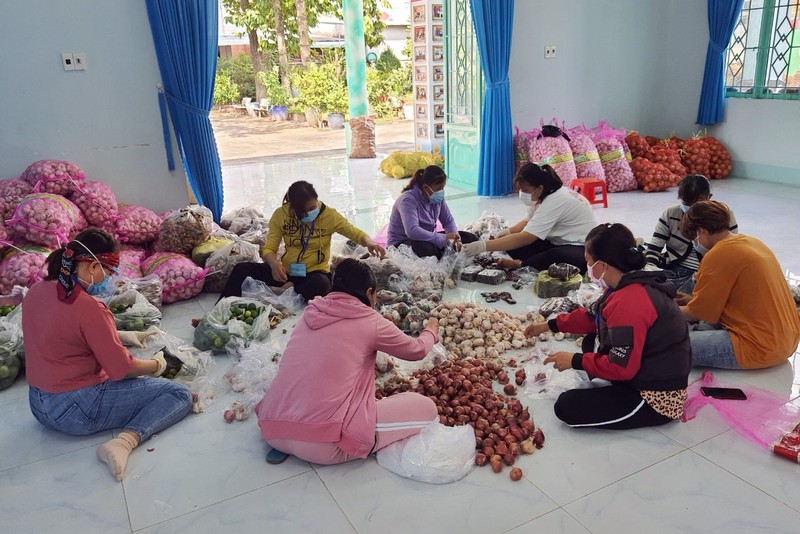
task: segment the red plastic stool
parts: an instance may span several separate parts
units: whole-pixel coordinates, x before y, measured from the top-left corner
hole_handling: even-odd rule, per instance
[[[603,208],[607,208],[607,194],[606,183],[604,180],[597,178],[581,178],[577,179],[573,179],[569,188],[577,192],[587,199],[590,204],[603,204]],[[598,197],[598,188],[600,189],[599,199]]]

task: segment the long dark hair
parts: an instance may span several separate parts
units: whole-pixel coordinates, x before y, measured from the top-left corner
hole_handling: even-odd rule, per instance
[[[405,192],[410,190],[415,187],[421,188],[425,185],[432,187],[446,182],[447,177],[443,169],[435,165],[430,165],[424,169],[420,169],[415,172],[410,181],[402,191]]]
[[[543,191],[540,200],[542,200],[563,186],[563,182],[552,167],[547,164],[540,166],[535,163],[527,163],[521,167],[514,178],[513,183],[515,189],[519,189],[521,182],[533,187],[543,186]]]
[[[357,298],[366,305],[371,307],[367,294],[367,290],[371,289],[375,291],[377,287],[377,283],[375,275],[368,265],[358,260],[351,258],[347,258],[337,265],[333,278],[331,291],[336,291],[348,294]]]
[[[646,262],[644,254],[636,248],[636,241],[633,234],[625,225],[618,223],[599,225],[591,230],[587,236],[585,242],[586,252],[596,261],[602,261],[618,269],[624,273],[643,268]]]
[[[691,206],[699,201],[711,199],[710,182],[704,175],[694,174],[685,176],[678,184],[678,198],[682,200],[684,204]]]
[[[301,219],[306,213],[306,205],[310,199],[318,200],[318,195],[311,183],[304,181],[297,181],[290,185],[282,203],[289,205],[294,215],[297,219]]]
[[[72,250],[77,256],[85,256],[90,252],[96,256],[107,253],[118,252],[119,246],[115,239],[109,234],[101,230],[94,228],[90,228],[81,232],[71,241],[64,246],[52,252],[47,259],[47,275],[45,280],[52,281],[58,278],[61,267],[63,253],[68,249]]]

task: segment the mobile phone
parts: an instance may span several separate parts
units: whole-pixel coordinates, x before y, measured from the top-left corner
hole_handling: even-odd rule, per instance
[[[700,387],[701,391],[704,396],[727,400],[746,400],[747,397],[743,390],[736,388],[712,387]]]

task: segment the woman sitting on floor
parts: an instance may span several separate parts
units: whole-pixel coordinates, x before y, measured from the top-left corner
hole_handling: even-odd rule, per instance
[[[682,417],[691,362],[690,343],[686,324],[674,300],[675,290],[661,271],[641,271],[645,264],[644,255],[637,249],[634,237],[628,228],[620,224],[603,224],[592,230],[586,238],[586,260],[590,278],[606,289],[600,299],[588,308],[583,307],[543,323],[535,323],[527,328],[526,335],[533,336],[547,331],[586,334],[582,353],[559,352],[545,359],[545,363],[553,363],[558,370],[574,369],[586,371],[591,378],[601,378],[613,382],[610,386],[566,391],[559,396],[554,407],[556,416],[570,426],[624,429],[661,425]]]
[[[420,360],[428,354],[438,339],[438,321],[431,318],[418,338],[409,337],[375,311],[377,281],[369,266],[357,260],[347,258],[337,266],[330,295],[310,301],[293,332],[282,357],[277,375],[256,410],[263,437],[273,449],[267,459],[272,463],[280,463],[287,453],[307,461],[320,464],[334,464],[362,458],[396,441],[416,434],[438,418],[437,408],[431,399],[414,392],[399,393],[380,400],[375,399],[375,362],[378,350],[398,358],[411,361]]]

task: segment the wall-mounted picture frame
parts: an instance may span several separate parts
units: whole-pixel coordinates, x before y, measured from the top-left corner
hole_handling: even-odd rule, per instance
[[[416,123],[416,136],[419,138],[428,138],[428,124],[424,123]]]
[[[427,111],[427,105],[425,104],[417,104],[416,107],[416,118],[422,120],[427,119],[428,114]]]
[[[426,62],[426,46],[415,46],[414,49],[414,62]]]
[[[437,104],[435,105],[434,106],[434,118],[437,119],[443,119],[445,115],[444,104]]]
[[[414,82],[427,82],[427,74],[428,70],[426,66],[416,66],[414,70]]]
[[[433,66],[432,71],[432,82],[444,82],[444,67],[439,65],[440,66]]]
[[[435,41],[443,41],[443,26],[441,25],[433,25],[432,28],[432,40]]]
[[[426,39],[426,26],[414,27],[414,43],[425,43]]]
[[[433,100],[436,101],[443,101],[445,96],[445,92],[444,87],[443,85],[434,85],[433,88]]]
[[[432,20],[443,20],[443,5],[441,4],[432,4],[431,8],[432,16],[431,15]]]
[[[444,124],[442,123],[435,123],[434,128],[434,136],[438,138],[443,138],[444,136]]]
[[[414,23],[426,23],[426,5],[416,5],[412,7],[412,15]]]
[[[427,101],[428,98],[427,87],[423,86],[415,86],[415,100],[420,101]]]
[[[444,54],[443,51],[443,46],[439,45],[437,45],[432,47],[432,60],[436,62],[441,61],[443,61]]]

